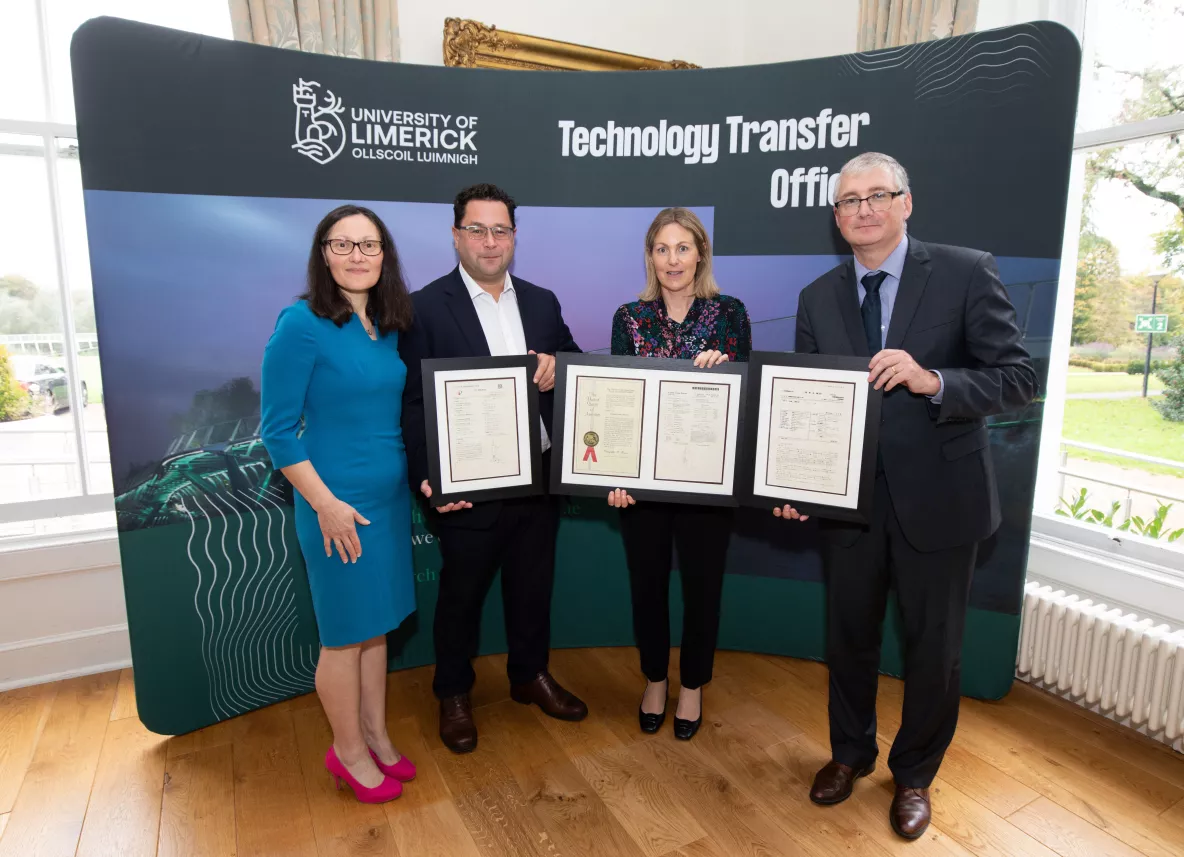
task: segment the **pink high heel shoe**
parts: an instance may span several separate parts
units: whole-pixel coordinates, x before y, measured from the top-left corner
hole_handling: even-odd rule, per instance
[[[388,802],[399,797],[402,792],[402,783],[388,776],[384,776],[384,780],[379,786],[372,788],[365,787],[352,775],[336,755],[334,748],[331,744],[325,755],[325,767],[333,777],[336,788],[340,790],[343,780],[353,791],[358,802],[375,804]]]
[[[416,766],[403,755],[394,765],[385,765],[371,748],[370,754],[380,771],[387,776],[402,782],[408,782],[414,779],[416,775]]]

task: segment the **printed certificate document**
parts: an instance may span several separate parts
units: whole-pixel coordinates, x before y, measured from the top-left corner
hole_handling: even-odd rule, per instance
[[[852,431],[855,413],[856,384],[851,382],[809,380],[781,377],[772,382],[768,473],[769,484],[785,488],[794,488],[844,496],[848,487]]]
[[[450,481],[457,483],[520,475],[521,469],[519,452],[516,397],[516,386],[512,377],[444,381],[445,392]]]
[[[620,487],[637,499],[736,506],[735,486],[749,369],[746,363],[725,363],[711,369],[698,369],[688,360],[560,353],[557,360],[553,433],[556,451],[551,470],[551,493],[603,496]]]
[[[754,352],[751,359],[752,392],[748,404],[746,448],[752,452],[743,475],[743,488],[738,491],[742,503],[770,508],[788,503],[803,513],[857,522],[868,521],[874,480],[882,392],[871,389],[866,358],[830,355]]]
[[[425,430],[428,448],[429,482],[432,488],[431,506],[440,506],[457,500],[478,501],[546,493],[541,466],[541,431],[537,386],[532,382],[538,359],[533,355],[431,359],[422,362]]]
[[[719,485],[723,483],[727,448],[727,427],[731,385],[724,383],[710,383],[706,380],[682,381],[659,381],[657,433],[655,459],[655,479]]]
[[[579,443],[573,445],[572,471],[579,473],[638,478],[640,474],[646,381],[640,378],[615,378],[576,374],[574,426],[580,433]]]

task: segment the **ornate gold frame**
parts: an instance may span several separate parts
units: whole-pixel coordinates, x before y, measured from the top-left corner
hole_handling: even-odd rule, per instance
[[[446,18],[444,27],[443,56],[445,66],[529,70],[627,70],[694,69],[700,66],[680,60],[664,61],[505,31],[468,19]]]

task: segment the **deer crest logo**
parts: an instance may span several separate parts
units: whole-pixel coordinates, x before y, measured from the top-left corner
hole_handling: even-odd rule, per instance
[[[297,108],[294,149],[320,164],[325,164],[337,157],[345,146],[345,129],[340,115],[345,111],[341,98],[335,97],[331,90],[326,90],[322,96],[319,92],[321,86],[318,82],[300,80],[293,88],[293,101]]]

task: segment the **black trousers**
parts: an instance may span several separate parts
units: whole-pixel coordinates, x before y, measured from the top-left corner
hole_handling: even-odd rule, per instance
[[[889,588],[894,589],[900,609],[904,641],[904,699],[901,724],[887,761],[898,785],[923,789],[931,784],[956,729],[960,696],[961,646],[977,544],[929,553],[917,552],[905,538],[895,514],[883,473],[876,476],[874,512],[871,524],[849,547],[824,537],[823,557],[827,588],[827,657],[829,668],[829,720],[833,759],[859,769],[872,763],[877,755],[875,706],[883,622]]]
[[[634,632],[643,674],[652,682],[666,680],[670,653],[669,591],[673,549],[677,547],[684,605],[680,668],[682,686],[693,689],[710,682],[718,633],[721,595],[726,554],[733,526],[734,509],[641,501],[621,512],[621,525],[631,586]]]
[[[481,612],[490,584],[500,566],[505,625],[508,645],[507,673],[511,683],[527,683],[547,667],[550,643],[550,616],[559,507],[556,498],[545,496],[502,501],[498,519],[492,527],[473,529],[449,527],[441,532],[442,569],[434,623],[436,666],[432,689],[440,699],[469,692],[476,678],[470,661],[477,653]]]

